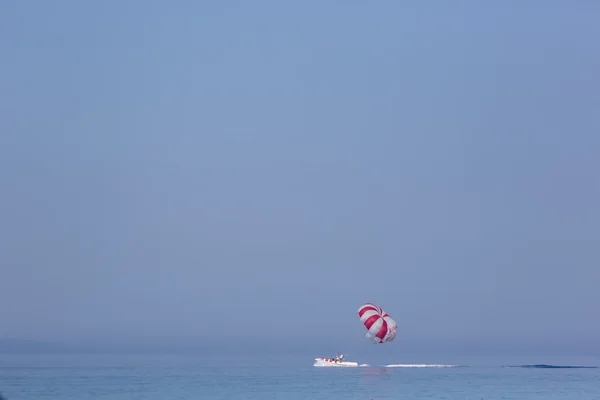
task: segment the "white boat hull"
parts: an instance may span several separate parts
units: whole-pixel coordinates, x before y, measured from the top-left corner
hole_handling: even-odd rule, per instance
[[[336,361],[332,359],[326,358],[315,358],[315,361],[314,366],[317,367],[358,367],[358,363],[356,362],[342,361],[343,362]]]

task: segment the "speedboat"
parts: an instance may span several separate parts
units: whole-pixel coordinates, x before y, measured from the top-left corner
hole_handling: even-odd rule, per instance
[[[343,355],[333,358],[315,358],[314,366],[317,367],[358,367],[358,362],[343,361],[344,356]]]

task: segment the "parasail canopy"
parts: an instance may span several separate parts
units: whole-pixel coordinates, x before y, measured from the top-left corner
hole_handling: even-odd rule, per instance
[[[379,344],[392,341],[395,339],[397,331],[397,323],[386,313],[382,309],[376,305],[371,303],[366,303],[358,309],[358,314],[362,323],[363,323],[367,330],[365,336],[375,344]]]

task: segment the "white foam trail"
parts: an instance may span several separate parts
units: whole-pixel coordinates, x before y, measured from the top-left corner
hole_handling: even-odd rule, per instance
[[[443,368],[456,367],[456,365],[434,364],[391,364],[387,365],[384,365],[384,367],[393,368]]]
[[[370,367],[370,365],[368,364],[360,364],[359,367]]]

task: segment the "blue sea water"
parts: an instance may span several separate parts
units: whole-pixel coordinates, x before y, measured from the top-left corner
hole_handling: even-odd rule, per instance
[[[317,368],[312,366],[313,358],[262,358],[258,356],[239,359],[232,357],[219,358],[194,355],[80,355],[0,355],[0,393],[8,400],[86,400],[90,399],[133,400],[164,400],[189,399],[214,400],[261,399],[278,400],[325,399],[330,400],[445,399],[478,400],[482,399],[499,400],[600,400],[600,368],[568,368],[487,366],[429,367],[397,367],[375,366],[356,368]]]

